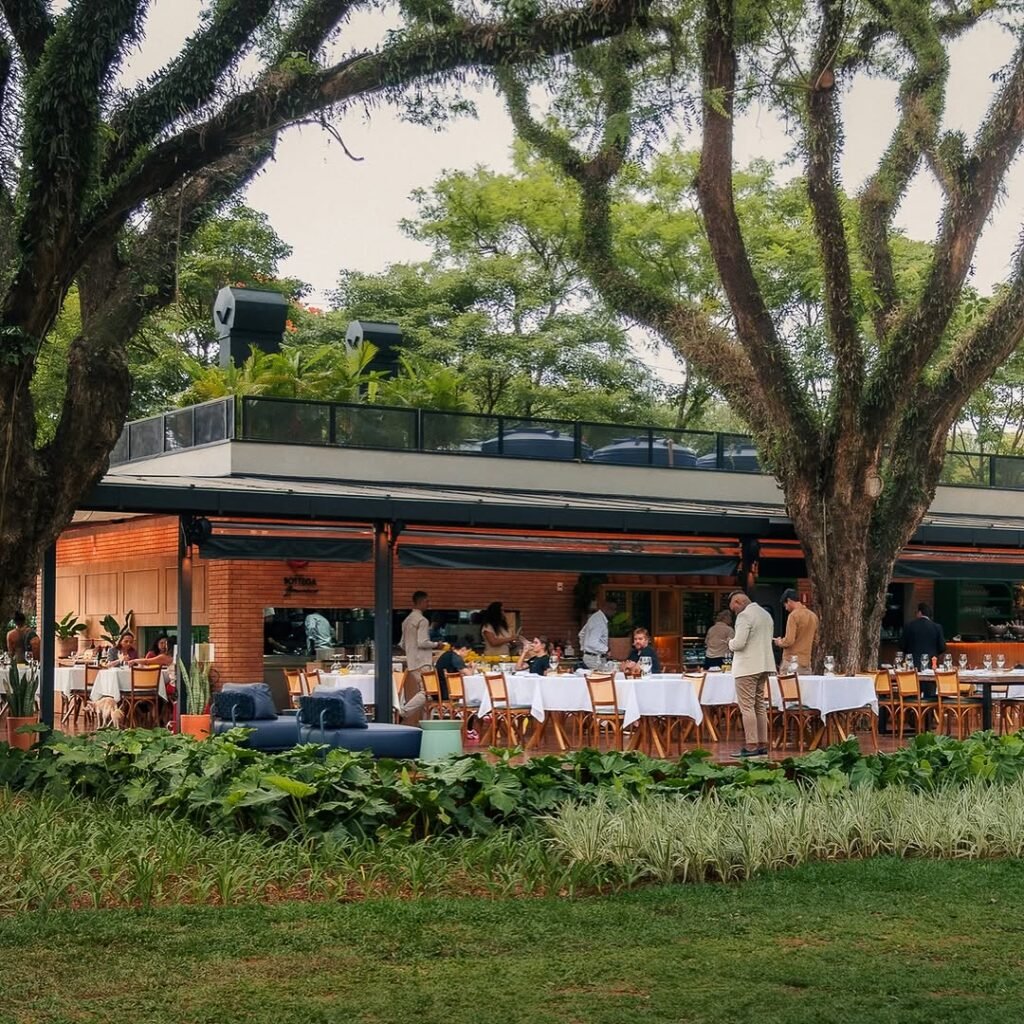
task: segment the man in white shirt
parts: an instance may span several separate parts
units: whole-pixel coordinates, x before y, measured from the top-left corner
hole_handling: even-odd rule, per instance
[[[329,622],[323,615],[313,610],[305,616],[304,625],[308,652],[312,657],[316,657],[316,649],[323,647],[333,647],[333,639]]]
[[[735,635],[728,643],[733,652],[732,669],[734,677],[738,704],[744,728],[745,745],[736,756],[743,757],[768,755],[768,728],[766,695],[769,674],[776,669],[772,642],[774,622],[770,613],[754,602],[743,592],[738,591],[730,595],[729,607],[735,616]]]
[[[429,639],[429,623],[423,612],[429,609],[429,597],[426,592],[416,591],[412,596],[412,609],[401,625],[401,644],[406,656],[406,672],[403,684],[401,718],[406,724],[416,724],[420,721],[427,698],[421,674],[422,670],[433,666],[432,651],[440,645]]]
[[[608,622],[617,610],[617,604],[613,601],[605,601],[587,620],[579,635],[581,656],[585,666],[592,669],[598,668],[607,657],[609,648],[608,635]]]

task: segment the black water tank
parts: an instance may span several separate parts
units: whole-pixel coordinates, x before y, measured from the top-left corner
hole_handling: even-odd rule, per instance
[[[245,288],[223,287],[217,295],[214,306],[214,320],[220,342],[220,366],[226,369],[233,361],[240,366],[249,355],[252,346],[266,353],[279,352],[287,318],[288,301],[285,296],[277,292]]]
[[[378,349],[368,367],[372,371],[381,371],[391,377],[398,374],[403,343],[403,337],[399,324],[388,322],[353,321],[349,324],[346,334],[346,343],[358,349],[365,341],[372,344]]]

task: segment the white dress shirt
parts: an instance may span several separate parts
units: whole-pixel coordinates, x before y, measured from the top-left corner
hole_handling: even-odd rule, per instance
[[[608,619],[604,612],[599,609],[589,617],[579,635],[581,654],[608,654]]]

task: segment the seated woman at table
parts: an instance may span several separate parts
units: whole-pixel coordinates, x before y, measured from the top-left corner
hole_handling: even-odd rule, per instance
[[[168,636],[161,635],[156,641],[153,647],[144,657],[131,660],[128,665],[159,665],[166,668],[175,663]]]
[[[646,657],[651,659],[651,673],[661,673],[660,660],[652,643],[648,630],[644,627],[635,627],[632,634],[633,646],[626,661],[622,667],[626,675],[638,674],[640,669],[639,663],[641,658]]]
[[[715,622],[707,632],[705,640],[706,648],[704,663],[704,668],[721,667],[727,658],[731,659],[731,651],[729,647],[729,641],[736,635],[732,625],[732,616],[730,611],[726,609],[719,612],[715,617]]]
[[[140,657],[134,643],[134,635],[131,631],[127,631],[119,637],[116,646],[108,649],[107,658],[108,663],[117,662],[123,665],[129,664]]]
[[[525,669],[534,675],[544,675],[550,670],[550,645],[544,638],[534,637],[530,642],[524,643],[523,648],[515,667],[517,671]]]
[[[439,657],[434,666],[437,673],[440,691],[443,700],[449,700],[449,692],[447,684],[447,674],[471,675],[474,671],[467,666],[466,658],[471,649],[468,645],[459,643],[445,650]]]

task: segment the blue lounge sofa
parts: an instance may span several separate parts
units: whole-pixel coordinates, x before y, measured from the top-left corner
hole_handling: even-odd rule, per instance
[[[370,750],[375,757],[414,758],[419,756],[423,731],[415,727],[382,723],[371,723],[361,728],[325,728],[300,724],[295,713],[279,714],[275,717],[240,719],[237,714],[237,708],[232,706],[230,719],[213,717],[212,728],[213,734],[221,734],[235,728],[242,727],[254,730],[247,740],[247,745],[266,752],[281,752],[302,743],[316,743],[355,751]]]

